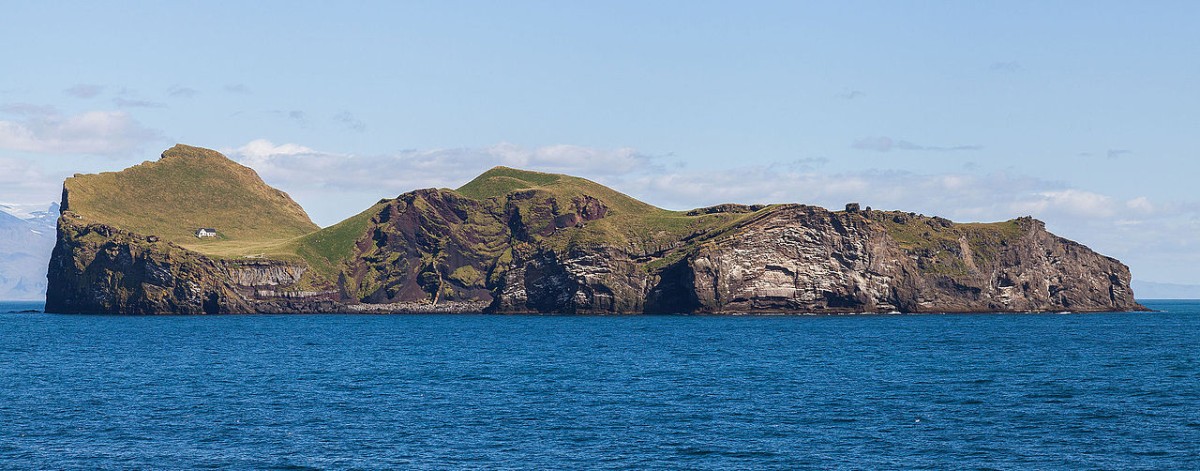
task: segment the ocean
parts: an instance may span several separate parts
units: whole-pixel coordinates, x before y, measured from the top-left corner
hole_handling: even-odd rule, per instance
[[[1151,313],[1065,314],[794,316],[630,316],[322,315],[179,317],[128,317],[16,313],[39,304],[0,303],[0,469],[374,469],[1200,469],[1200,301],[1146,301]]]

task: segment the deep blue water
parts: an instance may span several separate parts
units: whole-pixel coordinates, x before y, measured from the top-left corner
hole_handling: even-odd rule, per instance
[[[0,314],[0,467],[37,469],[56,468],[510,468],[729,469],[734,468],[981,469],[1200,469],[1200,302],[1149,302],[1149,306],[1166,312],[1070,315],[946,315],[730,317],[551,317],[306,315],[300,316],[134,317]],[[0,313],[23,307],[0,303]]]

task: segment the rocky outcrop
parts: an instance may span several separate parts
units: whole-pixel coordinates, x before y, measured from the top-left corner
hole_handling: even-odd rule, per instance
[[[879,220],[849,212],[834,213],[817,207],[794,205],[775,209],[729,233],[681,251],[674,262],[654,271],[615,248],[575,249],[564,254],[543,250],[515,257],[499,289],[495,312],[587,313],[817,313],[1101,311],[1140,310],[1129,287],[1130,273],[1122,263],[1047,232],[1041,222],[1026,217],[997,227],[961,227],[943,219],[909,217],[903,224],[936,225],[944,232],[965,234],[933,256],[926,247],[904,248]],[[948,269],[944,259],[956,261]],[[876,217],[893,217],[889,212]]]
[[[402,313],[467,312],[568,314],[694,313],[809,313],[1119,311],[1144,309],[1134,301],[1128,267],[1083,246],[1047,232],[1042,222],[1029,218],[989,224],[957,224],[941,218],[851,206],[837,212],[806,205],[720,205],[684,213],[661,210],[581,179],[500,168],[464,192],[440,189],[418,190],[381,203],[347,222],[297,239],[290,234],[275,256],[217,256],[198,253],[206,246],[139,233],[68,207],[61,214],[48,277],[47,313],[196,314],[322,312]],[[244,223],[246,233],[269,231]]]
[[[718,243],[706,245],[685,260],[679,272],[696,295],[694,312],[957,312],[1106,311],[1140,309],[1129,286],[1129,269],[1114,259],[1101,256],[1083,246],[1048,233],[1041,222],[1028,218],[1013,221],[1010,228],[969,228],[940,254],[954,261],[957,269],[949,270],[931,261],[938,257],[921,248],[906,249],[890,235],[884,223],[851,213],[834,213],[814,207],[792,207],[778,211]],[[986,241],[990,231],[1013,230],[1014,239]],[[927,218],[909,223],[931,222],[943,229],[957,228],[947,221]]]
[[[697,300],[696,310],[702,312],[780,312],[793,311],[816,312],[888,312],[911,308],[901,300],[912,280],[910,274],[916,270],[911,260],[901,252],[882,227],[863,218],[844,214],[839,215],[817,208],[799,206],[780,209],[727,237],[721,243],[707,244],[685,260],[687,268],[681,270],[681,275],[690,277]]]
[[[336,292],[301,291],[298,284],[307,267],[280,261],[242,261],[213,259],[151,236],[137,234],[100,223],[88,223],[69,211],[60,218],[57,243],[51,256],[46,311],[56,313],[114,313],[139,315],[158,314],[195,314],[333,312],[342,310]]]
[[[492,312],[515,313],[557,313],[590,314],[638,313],[645,311],[647,290],[652,276],[624,251],[610,247],[599,247],[592,249],[577,248],[561,254],[544,248],[528,248],[518,251],[496,288],[497,294],[494,304],[489,308]]]
[[[691,241],[654,258],[610,246],[574,246],[563,251],[516,238],[510,226],[525,227],[519,210],[491,207],[441,190],[410,194],[389,203],[372,220],[372,228],[357,242],[358,252],[344,269],[340,285],[305,285],[306,265],[272,260],[216,260],[171,244],[102,224],[82,222],[68,211],[62,218],[49,276],[48,312],[155,314],[283,313],[288,312],[459,312],[603,314],[644,313],[765,313],[1114,311],[1142,309],[1133,299],[1128,268],[1079,244],[1048,233],[1041,222],[1026,217],[997,227],[974,227],[900,213],[850,213],[798,205],[771,208],[729,231]],[[895,235],[915,225],[943,244],[907,245]],[[540,208],[542,221],[561,220],[553,209]],[[567,214],[584,217],[573,205]]]

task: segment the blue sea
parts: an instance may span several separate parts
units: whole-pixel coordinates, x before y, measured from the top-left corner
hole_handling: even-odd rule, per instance
[[[1146,302],[1154,313],[977,315],[616,317],[295,315],[289,316],[128,317],[4,313],[41,307],[29,304],[0,303],[0,469],[459,469],[1200,469],[1200,301]]]

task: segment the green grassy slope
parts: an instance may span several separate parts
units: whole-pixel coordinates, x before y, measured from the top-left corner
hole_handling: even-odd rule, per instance
[[[355,256],[355,242],[371,230],[371,219],[386,206],[387,200],[330,227],[320,230],[288,195],[265,184],[255,172],[209,149],[178,145],[164,152],[162,159],[117,172],[75,176],[64,183],[65,208],[89,220],[108,224],[145,235],[154,235],[205,255],[234,258],[263,256],[269,258],[306,261],[320,279],[334,281],[344,264]],[[679,257],[690,247],[728,232],[753,219],[765,217],[786,206],[741,207],[727,204],[709,211],[681,212],[655,207],[587,179],[496,166],[454,191],[500,212],[511,211],[532,227],[534,241],[556,250],[600,245],[624,249],[647,262],[647,270],[662,267]],[[1021,235],[1016,222],[961,224],[907,213],[876,211],[868,217],[885,228],[904,250],[930,260],[922,270],[955,274],[969,269],[957,254],[969,247],[974,262],[984,265],[997,255],[995,248]],[[571,212],[573,203],[590,198],[599,201],[606,210],[605,216],[565,230],[544,230],[559,212]],[[220,238],[199,240],[193,235],[199,227],[217,228]],[[505,223],[486,211],[471,217],[488,219],[487,224]],[[488,246],[479,251],[487,254],[499,249]],[[470,225],[486,224],[473,219]]]
[[[286,194],[265,184],[253,170],[238,164],[215,151],[177,144],[163,153],[160,160],[141,164],[119,172],[75,176],[64,183],[64,207],[88,220],[94,220],[146,235],[153,235],[203,253],[221,256],[239,253],[267,252],[281,241],[301,236],[319,230],[301,207]],[[200,240],[193,235],[200,226],[218,229],[219,238]]]
[[[353,255],[355,242],[367,231],[370,221],[387,203],[381,201],[367,210],[334,225],[292,240],[280,247],[283,252],[296,254],[308,262],[320,274],[331,279],[336,277],[339,265]]]
[[[460,194],[475,199],[502,198],[515,191],[534,190],[553,196],[561,203],[569,202],[572,198],[584,195],[599,199],[610,210],[605,218],[589,223],[584,229],[551,236],[545,241],[554,247],[565,248],[574,245],[608,245],[652,252],[698,231],[717,229],[748,217],[749,213],[722,213],[698,215],[689,215],[685,212],[667,210],[650,205],[600,184],[578,177],[519,170],[506,167],[495,167],[456,190]]]
[[[971,261],[977,266],[986,266],[994,261],[1003,246],[1016,243],[1023,232],[1017,220],[988,223],[954,223],[946,219],[896,211],[872,211],[870,216],[873,221],[880,223],[901,248],[909,253],[920,257],[918,268],[927,273],[949,275],[961,275],[970,271],[963,253],[964,244],[970,249]]]

